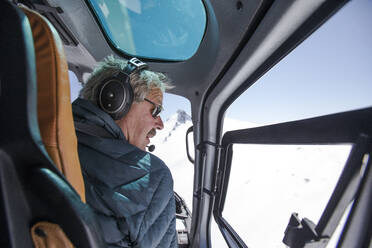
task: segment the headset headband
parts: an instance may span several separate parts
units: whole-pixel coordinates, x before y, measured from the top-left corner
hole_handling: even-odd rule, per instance
[[[123,71],[123,72],[129,76],[133,73],[138,72],[144,69],[148,68],[148,65],[145,63],[134,57],[135,58],[130,59],[127,64]]]

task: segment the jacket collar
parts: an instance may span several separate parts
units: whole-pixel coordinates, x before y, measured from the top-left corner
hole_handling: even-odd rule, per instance
[[[82,98],[77,98],[72,104],[72,109],[74,117],[74,122],[81,122],[89,125],[93,125],[101,127],[105,129],[115,137],[118,139],[124,139],[125,141],[125,136],[120,128],[111,117],[111,116],[102,110],[97,106],[90,101]]]

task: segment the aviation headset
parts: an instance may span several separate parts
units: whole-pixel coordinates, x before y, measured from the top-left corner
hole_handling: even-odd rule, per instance
[[[97,93],[98,104],[101,109],[107,113],[115,120],[122,119],[129,110],[133,102],[134,95],[132,87],[130,84],[130,76],[134,73],[140,73],[140,71],[148,67],[146,63],[143,62],[136,58],[131,58],[128,62],[125,68],[121,71],[120,71],[115,75],[104,80],[99,87]]]

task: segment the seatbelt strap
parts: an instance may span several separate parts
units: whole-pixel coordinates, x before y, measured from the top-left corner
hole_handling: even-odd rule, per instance
[[[114,135],[113,135],[104,128],[99,126],[93,125],[88,124],[79,122],[74,122],[75,127],[76,131],[87,134],[92,136],[106,138],[115,138]]]

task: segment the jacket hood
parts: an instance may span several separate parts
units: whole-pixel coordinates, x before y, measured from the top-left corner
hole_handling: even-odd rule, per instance
[[[118,125],[117,125],[112,117],[90,101],[82,98],[77,98],[72,104],[72,109],[74,117],[74,122],[81,122],[86,124],[98,126],[103,128],[111,134],[118,139],[126,139],[122,131]]]
[[[120,170],[121,163],[132,164],[139,164],[139,161],[143,161],[152,158],[153,160],[155,156],[144,151],[134,146],[128,142],[120,128],[110,116],[88,100],[78,98],[72,105],[75,122],[79,122],[93,126],[97,126],[102,128],[114,136],[109,138],[108,138],[91,135],[81,132],[77,132],[80,150],[82,145],[87,148],[113,160],[109,163],[104,163],[97,157],[89,163],[84,163],[81,165],[83,169],[92,176],[107,183],[111,188],[116,187],[122,183],[132,180],[127,178],[127,175],[116,174],[116,171]],[[131,174],[140,177],[142,177],[149,172],[146,170],[138,170],[138,168],[130,168],[134,170]],[[84,160],[86,159],[90,160],[90,158],[84,158],[88,153],[80,154],[80,159]],[[103,158],[103,162],[107,160],[107,158]]]

